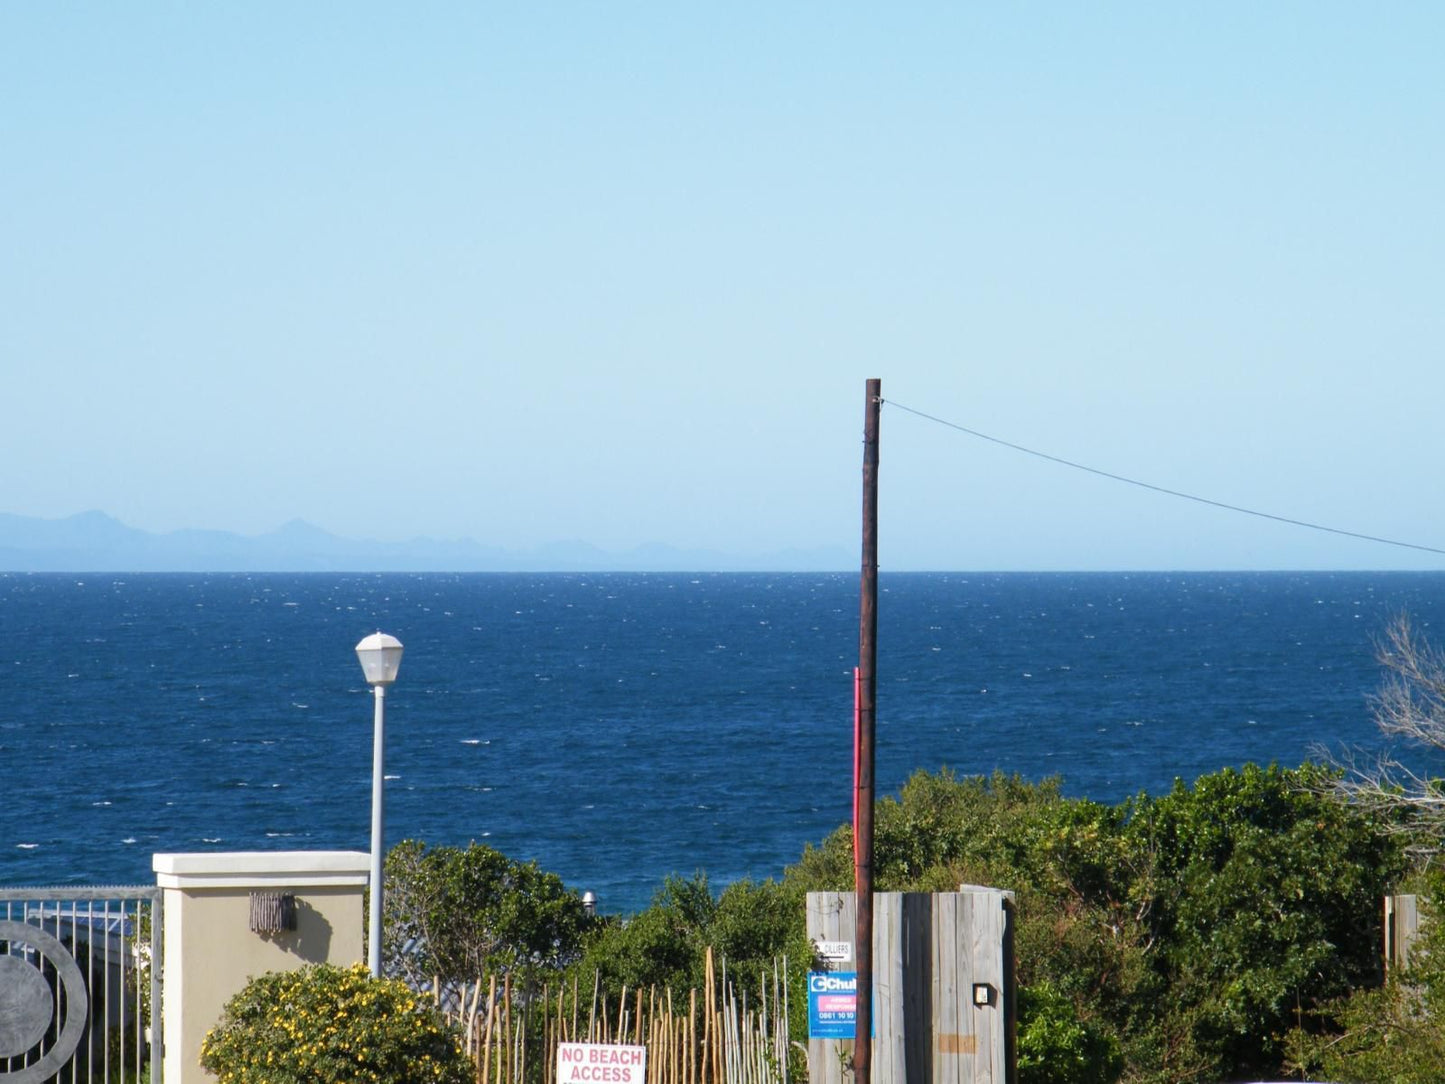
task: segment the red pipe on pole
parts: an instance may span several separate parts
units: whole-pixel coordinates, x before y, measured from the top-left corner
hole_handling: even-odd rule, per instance
[[[861,710],[860,671],[856,666],[853,671],[853,763],[852,828],[855,869],[859,858],[859,849],[858,792],[860,768]]]

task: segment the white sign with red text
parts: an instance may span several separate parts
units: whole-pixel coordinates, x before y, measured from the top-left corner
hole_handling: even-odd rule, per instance
[[[646,1050],[645,1046],[572,1043],[562,1043],[558,1045],[557,1084],[646,1084]]]

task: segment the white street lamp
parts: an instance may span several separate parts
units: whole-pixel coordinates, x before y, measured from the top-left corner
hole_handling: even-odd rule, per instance
[[[374,697],[374,736],[372,794],[371,852],[368,964],[372,977],[380,977],[383,883],[384,767],[384,708],[385,688],[395,682],[404,646],[396,638],[379,631],[362,639],[355,648],[367,682],[372,686]]]

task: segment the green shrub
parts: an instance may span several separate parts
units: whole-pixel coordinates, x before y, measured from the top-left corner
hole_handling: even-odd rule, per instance
[[[1134,1084],[1277,1078],[1289,1056],[1284,1038],[1302,1017],[1354,989],[1379,985],[1380,898],[1407,868],[1400,840],[1375,818],[1332,797],[1328,770],[1309,763],[1293,770],[1252,765],[1212,773],[1157,798],[1143,795],[1113,808],[1062,795],[1057,779],[1033,784],[1013,776],[957,777],[949,772],[914,774],[896,797],[878,800],[875,823],[874,885],[880,890],[939,891],[974,882],[1009,889],[1015,896],[1015,948],[1020,988],[1048,993],[1021,1007],[1019,1045],[1021,1080],[1084,1080],[1076,1056],[1098,1036],[1123,1057],[1123,1078]],[[845,826],[805,853],[784,877],[793,892],[852,888],[852,833]]]
[[[1036,987],[1025,987],[1019,994],[1018,1068],[1021,1084],[1113,1084],[1123,1071],[1124,1061],[1117,1041],[1103,1029],[1081,1020],[1074,1002],[1046,982]]]
[[[597,924],[587,913],[579,894],[567,888],[558,875],[541,870],[535,862],[518,862],[487,846],[473,842],[465,848],[429,845],[410,839],[393,846],[386,856],[382,949],[386,970],[424,987],[438,977],[444,982],[474,981],[484,974],[507,972],[514,984],[540,986],[547,972],[563,969],[580,955],[585,935]]]
[[[1188,1027],[1188,1038],[1212,1077],[1258,1078],[1278,1076],[1287,1053],[1283,1038],[1302,1015],[1357,988],[1375,986],[1380,980],[1381,897],[1405,870],[1405,859],[1397,840],[1372,819],[1328,795],[1328,771],[1309,764],[1293,770],[1249,765],[1200,777],[1191,788],[1178,783],[1167,796],[1135,801],[1126,831],[1153,858],[1147,877],[1134,888],[1160,946],[1153,963],[1168,984],[1167,1010]]]
[[[1420,937],[1411,950],[1409,967],[1391,970],[1388,982],[1377,988],[1358,988],[1317,1012],[1303,1017],[1289,1035],[1291,1075],[1319,1079],[1382,1082],[1386,1084],[1436,1084],[1445,1079],[1445,921],[1445,874],[1436,869],[1415,876],[1399,888],[1420,895],[1421,914]]]
[[[294,971],[270,973],[253,980],[227,1003],[221,1020],[203,1040],[201,1066],[229,1084],[468,1084],[474,1071],[442,1016],[399,981],[372,979],[363,964],[344,969],[328,965],[313,965]]]

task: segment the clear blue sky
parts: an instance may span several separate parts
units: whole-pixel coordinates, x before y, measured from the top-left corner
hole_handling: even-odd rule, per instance
[[[96,507],[148,531],[194,526],[261,534],[296,516],[353,538],[466,537],[514,548],[576,538],[619,551],[648,541],[745,553],[824,545],[857,554],[864,379],[882,377],[885,398],[1092,466],[1265,511],[1445,548],[1445,434],[1445,8],[1437,4],[916,4],[903,11],[842,4],[9,4],[0,9],[0,356],[5,391],[0,511],[54,518]],[[1166,499],[1022,457],[884,407],[880,558],[884,568],[1436,568],[1445,558],[1330,538]]]

